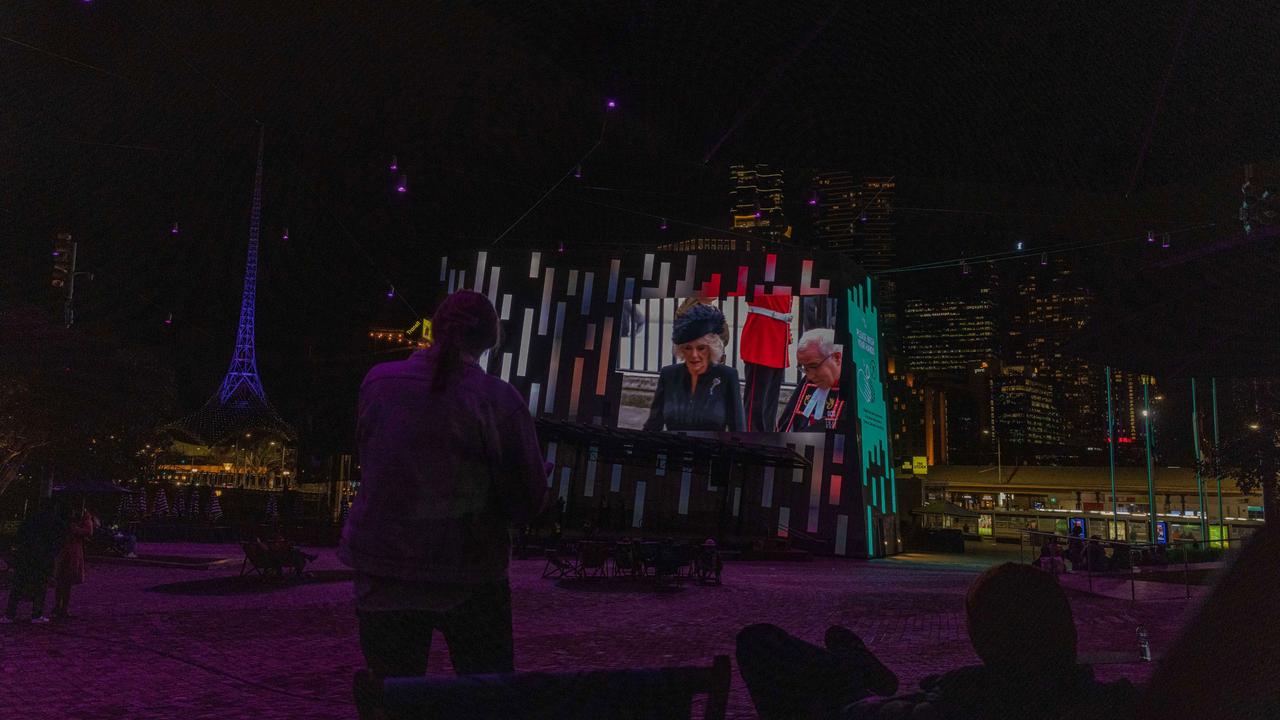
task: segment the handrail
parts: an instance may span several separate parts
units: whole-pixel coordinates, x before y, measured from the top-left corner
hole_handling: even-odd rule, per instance
[[[1038,547],[1052,539],[1055,545],[1061,540],[1080,542],[1086,549],[1090,546],[1113,547],[1113,556],[1120,551],[1127,551],[1127,572],[1131,587],[1131,601],[1136,601],[1136,580],[1139,564],[1133,560],[1136,555],[1140,556],[1149,553],[1172,555],[1180,548],[1182,552],[1182,561],[1184,573],[1184,594],[1187,599],[1191,598],[1190,587],[1189,550],[1195,549],[1203,543],[1208,546],[1212,543],[1222,545],[1231,541],[1231,537],[1210,541],[1174,539],[1165,543],[1133,542],[1121,540],[1108,540],[1078,535],[1062,535],[1023,527],[1020,531],[1019,550],[1019,562],[1024,562],[1024,548],[1031,539],[1033,548]],[[1093,593],[1093,578],[1095,571],[1090,562],[1083,563],[1088,576],[1089,590]],[[1031,562],[1038,562],[1038,557]]]
[[[788,525],[778,522],[777,527],[779,529],[786,530],[789,539],[793,535],[798,537],[803,540],[824,544],[832,543],[833,541],[827,538],[821,538],[800,530],[794,529]]]

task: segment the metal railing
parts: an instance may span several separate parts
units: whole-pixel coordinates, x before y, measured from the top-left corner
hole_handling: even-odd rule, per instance
[[[1194,540],[1171,540],[1164,544],[1110,540],[1062,535],[1024,528],[1020,531],[1019,562],[1046,565],[1052,573],[1067,572],[1066,565],[1070,560],[1072,573],[1082,573],[1086,576],[1089,592],[1095,592],[1095,579],[1127,579],[1130,589],[1130,601],[1137,601],[1136,583],[1144,575],[1151,575],[1180,561],[1182,566],[1182,581],[1185,598],[1191,598],[1191,556],[1206,551],[1202,561],[1211,562],[1224,559],[1232,538],[1226,538],[1209,542]],[[1050,562],[1041,563],[1046,556],[1041,552],[1048,545]],[[1211,545],[1222,552],[1216,555],[1211,552]],[[1027,559],[1027,547],[1032,549],[1031,560]]]

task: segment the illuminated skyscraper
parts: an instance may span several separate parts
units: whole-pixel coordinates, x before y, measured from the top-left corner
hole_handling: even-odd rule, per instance
[[[1005,367],[1002,374],[993,380],[992,404],[998,441],[1008,446],[1023,446],[1030,449],[1041,448],[1053,449],[1064,441],[1065,437],[1063,425],[1055,406],[1055,391],[1052,384],[1036,376],[1029,368],[1017,366]]]
[[[1052,265],[1031,269],[1017,285],[1010,335],[1014,364],[1025,366],[1038,377],[1052,382],[1058,394],[1057,402],[1067,443],[1076,447],[1097,449],[1103,446],[1106,435],[1104,398],[1100,392],[1104,387],[1103,369],[1080,358],[1081,353],[1072,346],[1089,320],[1095,297],[1079,281],[1063,260],[1057,260]]]
[[[730,168],[733,187],[732,228],[765,238],[782,241],[791,235],[783,209],[783,173],[765,164],[749,165],[735,165]]]
[[[903,354],[910,372],[965,372],[984,361],[989,361],[995,357],[997,324],[996,305],[992,297],[983,296],[971,298],[949,298],[935,301],[916,299],[905,301],[904,308]]]

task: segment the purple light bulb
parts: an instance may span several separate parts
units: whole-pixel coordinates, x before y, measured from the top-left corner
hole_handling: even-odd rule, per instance
[[[606,108],[613,109],[617,107],[617,103],[615,99],[608,99],[606,103]]]
[[[179,226],[178,222],[173,222],[170,231],[171,235],[179,235]]]
[[[816,196],[815,197],[811,197],[808,201],[808,205],[812,206],[816,206],[818,204],[818,200]]]
[[[398,170],[398,164],[397,157],[393,155],[389,167],[390,171],[394,172]]]
[[[577,165],[579,166],[575,166],[574,173],[574,177],[578,179],[582,178],[582,170],[581,165]]]
[[[407,174],[400,174],[396,189],[397,193],[405,193],[407,190]]]
[[[662,218],[660,224],[659,229],[664,231],[668,229],[668,224],[666,218]]]
[[[287,227],[285,227],[282,236],[282,240],[284,241],[288,241],[289,239],[289,232]]]
[[[393,285],[391,285],[386,293],[386,297],[390,299],[390,298],[394,298],[395,294],[395,290]]]
[[[164,322],[165,325],[172,325],[173,317],[172,318],[172,313],[168,313],[167,317]]]
[[[758,210],[754,212],[754,217],[757,218],[761,218],[762,216],[762,212]]]

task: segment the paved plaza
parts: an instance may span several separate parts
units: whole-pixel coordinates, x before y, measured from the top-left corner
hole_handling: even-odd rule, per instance
[[[43,626],[21,624],[0,627],[0,717],[103,720],[118,718],[197,719],[354,718],[350,678],[361,665],[349,582],[262,583],[247,593],[217,579],[238,573],[242,553],[232,545],[145,545],[145,554],[224,558],[228,561],[202,569],[91,562],[87,582],[74,591],[72,619]],[[684,586],[673,592],[614,592],[604,583],[568,590],[540,577],[542,560],[512,562],[517,667],[522,670],[566,670],[708,663],[715,654],[733,654],[734,633],[749,623],[772,622],[808,640],[819,641],[826,626],[837,623],[854,629],[909,688],[926,675],[976,661],[966,637],[962,607],[964,590],[984,565],[1001,559],[1000,553],[959,557],[908,555],[886,561],[730,562],[721,587]],[[1136,651],[1135,627],[1146,625],[1157,654],[1171,642],[1194,600],[1149,600],[1138,603],[1071,592],[1083,652]],[[1151,664],[1129,663],[1097,666],[1100,678],[1147,679]],[[754,718],[751,703],[735,667],[729,717]],[[452,673],[444,646],[437,635],[430,659],[432,673]],[[341,568],[330,548],[312,566],[320,577]],[[185,582],[162,593],[153,588]]]

